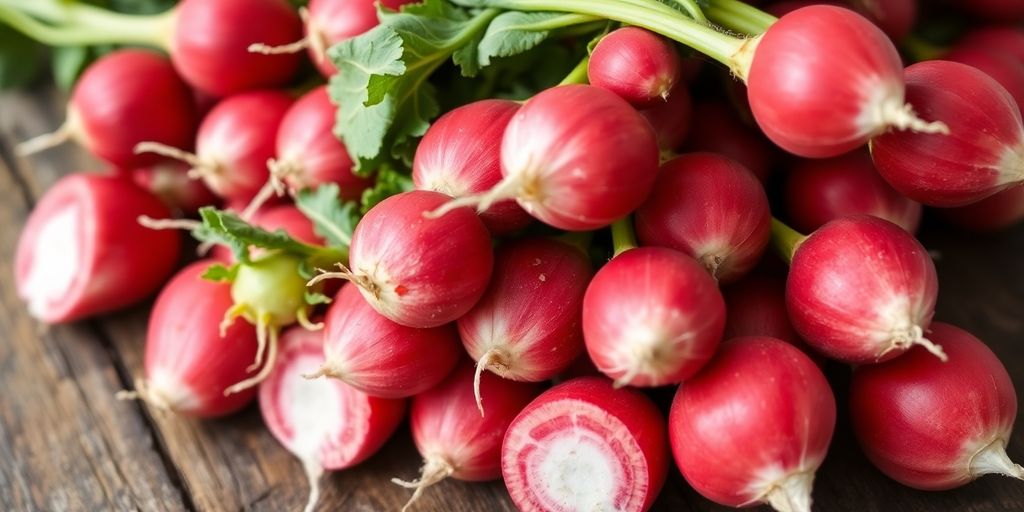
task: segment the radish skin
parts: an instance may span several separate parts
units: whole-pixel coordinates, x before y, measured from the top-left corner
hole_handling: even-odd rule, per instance
[[[723,155],[736,161],[755,174],[762,183],[766,182],[770,176],[775,163],[777,150],[759,133],[747,127],[730,107],[722,103],[705,101],[695,106],[692,118],[701,120],[700,129],[692,131],[689,138],[684,145],[684,150],[688,152],[708,152]]]
[[[603,36],[591,52],[587,73],[590,84],[613,92],[637,108],[651,107],[667,101],[681,77],[681,66],[680,59],[673,45],[659,35],[638,27],[623,27]]]
[[[688,136],[692,118],[692,100],[684,82],[682,82],[673,89],[665,102],[640,110],[641,115],[645,117],[656,133],[658,145],[662,152],[672,152],[681,146]]]
[[[979,232],[996,231],[1008,228],[1020,222],[1024,217],[1024,186],[1015,186],[975,203],[965,206],[955,208],[940,210],[941,214],[954,225]]]
[[[1009,53],[991,49],[964,47],[958,45],[951,51],[942,56],[943,60],[962,63],[973,67],[983,72],[998,82],[1013,98],[1018,107],[1024,103],[1024,61],[1018,61]]]
[[[169,208],[178,213],[189,215],[195,214],[202,206],[216,205],[220,199],[212,193],[202,181],[194,180],[188,177],[189,166],[179,162],[161,162],[150,166],[135,169],[131,171],[133,181],[140,187],[156,195]]]
[[[723,288],[723,295],[726,306],[726,319],[723,339],[751,336],[769,337],[779,339],[796,346],[807,353],[810,349],[799,337],[788,317],[785,300],[785,280],[762,275],[752,275],[733,285]]]

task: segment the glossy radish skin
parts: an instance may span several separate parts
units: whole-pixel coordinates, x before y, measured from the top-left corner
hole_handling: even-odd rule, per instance
[[[746,337],[725,342],[711,363],[698,375],[679,388],[672,405],[668,424],[671,447],[677,464],[688,483],[702,495],[720,504],[737,507],[766,503],[781,511],[810,511],[813,479],[826,454],[836,423],[836,402],[828,383],[818,367],[803,353],[781,340],[765,337]]]
[[[744,125],[731,108],[723,103],[705,101],[695,106],[692,118],[701,120],[699,128],[692,131],[684,146],[687,152],[709,152],[724,155],[738,162],[755,174],[762,183],[766,182],[771,173],[777,150],[760,134]]]
[[[933,316],[938,287],[935,267],[927,251],[908,233],[891,222],[868,216],[852,216],[833,221],[818,229],[798,246],[793,257],[787,283],[787,307],[791,321],[802,338],[815,349],[831,358],[854,364],[880,362],[894,358],[915,345],[923,345],[941,359],[945,359],[942,349],[927,339],[925,334]]]
[[[655,130],[659,147],[663,152],[676,150],[682,145],[690,131],[692,115],[692,100],[684,82],[682,82],[673,89],[665,103],[657,103],[640,111]]]
[[[957,46],[963,48],[974,48],[987,50],[993,52],[1009,54],[1018,62],[1024,62],[1024,30],[1010,26],[986,26],[974,30],[965,35],[958,41]]]
[[[790,223],[799,231],[808,233],[834,219],[857,214],[872,215],[894,223],[911,233],[916,233],[922,214],[922,205],[894,191],[876,171],[868,153],[858,150],[845,155],[829,159],[799,161],[787,174],[785,188],[786,206]]]
[[[368,395],[386,398],[402,398],[416,395],[438,384],[449,374],[458,362],[461,353],[455,328],[451,325],[422,329],[402,326],[377,313],[367,302],[354,284],[345,284],[332,303],[326,316],[323,337],[324,365],[311,378],[325,375],[342,381]]]
[[[91,174],[73,174],[63,178],[49,189],[30,214],[17,245],[14,268],[18,295],[27,303],[30,314],[44,323],[62,323],[82,319],[130,305],[154,293],[173,272],[179,256],[180,234],[174,231],[154,231],[141,226],[136,219],[143,215],[157,219],[169,218],[170,212],[157,197],[138,187],[128,177]]]
[[[767,197],[761,184],[754,175],[740,164],[724,156],[710,153],[693,153],[679,156],[663,164],[652,193],[636,213],[637,236],[642,245],[667,247],[681,251],[700,261],[717,280],[725,283],[734,281],[750,271],[760,259],[770,240],[771,216]]]
[[[944,118],[950,129],[950,135],[919,134],[910,132],[891,132],[873,139],[871,147],[873,159],[880,174],[900,193],[927,205],[945,207],[960,206],[981,200],[1024,180],[1024,126],[1019,109],[1010,95],[994,80],[977,69],[962,64],[944,61],[926,61],[907,67],[908,98],[918,107],[925,118]]]
[[[133,181],[140,187],[151,192],[163,201],[165,205],[172,210],[189,215],[196,213],[200,207],[219,204],[219,199],[206,186],[202,181],[194,180],[188,176],[189,167],[184,163],[167,161],[136,169],[131,171]]]
[[[926,123],[918,119],[904,97],[904,84],[900,57],[889,38],[868,20],[847,9],[825,5],[812,5],[792,12],[779,19],[758,41],[747,78],[748,96],[754,117],[766,135],[780,147],[799,156],[814,158],[837,156],[863,145],[871,138],[888,131],[910,130],[942,133],[942,125]]]
[[[233,384],[246,378],[257,349],[255,329],[245,321],[235,321],[221,334],[220,325],[225,313],[232,305],[229,284],[207,281],[201,277],[212,261],[207,260],[194,263],[179,272],[162,290],[155,303],[149,319],[145,353],[145,380],[136,381],[136,391],[120,395],[144,400],[152,407],[171,410],[180,414],[203,418],[215,417],[235,412],[250,402],[255,395],[255,388],[225,396],[225,390]]]
[[[416,188],[422,190],[431,190],[456,197],[482,193],[491,189],[501,181],[501,143],[506,127],[519,107],[517,102],[496,99],[479,101],[452,110],[433,123],[419,143],[413,163],[412,178]],[[491,232],[499,235],[519,230],[529,224],[532,219],[514,200],[509,199],[496,203],[479,215]]]
[[[1018,106],[1024,104],[1024,61],[1018,61],[1009,53],[995,49],[963,47],[958,46],[948,53],[942,56],[943,60],[962,63],[973,67],[987,74],[1007,90]]]
[[[716,283],[695,260],[675,250],[653,247],[644,247],[624,252],[600,269],[587,289],[583,304],[583,331],[587,352],[599,370],[618,384],[649,387],[683,382],[704,366],[714,353],[722,336],[725,318],[725,305]]]
[[[776,338],[804,349],[809,349],[799,337],[788,317],[785,300],[785,280],[761,275],[751,275],[735,284],[722,289],[726,307],[726,319],[723,340],[746,336],[755,336]]]
[[[379,21],[374,0],[310,0],[307,7],[308,11],[305,24],[305,38],[310,58],[323,76],[329,77],[338,72],[326,54],[326,50],[335,44],[362,34],[378,25]],[[381,5],[396,11],[403,5],[413,0],[380,0]]]
[[[406,401],[371,397],[337,380],[332,379],[308,380],[302,376],[313,371],[323,362],[322,335],[294,327],[282,336],[282,349],[279,362],[269,377],[259,388],[260,411],[269,430],[280,443],[301,461],[311,487],[309,499],[304,512],[313,512],[319,498],[319,480],[325,470],[341,470],[357,465],[378,451],[401,423],[406,409]]]
[[[951,325],[935,322],[929,335],[944,347],[950,357],[946,363],[937,360],[921,348],[915,348],[902,357],[877,365],[865,365],[855,369],[850,390],[850,404],[854,430],[868,458],[885,474],[905,485],[922,490],[944,490],[961,486],[985,474],[1001,474],[1024,480],[1024,468],[1010,461],[1005,451],[1017,413],[1017,399],[1013,384],[1006,369],[987,346],[969,333]]]
[[[664,418],[652,401],[637,390],[615,389],[609,380],[598,377],[584,377],[565,382],[545,392],[527,406],[510,425],[502,445],[502,472],[506,487],[517,508],[524,512],[537,512],[553,510],[610,510],[636,512],[648,510],[659,493],[667,475],[668,451]]]
[[[1024,186],[1015,186],[975,203],[965,206],[941,210],[942,215],[953,224],[965,228],[976,231],[996,231],[1010,227],[1024,220]]]
[[[623,27],[604,36],[592,50],[588,67],[588,78],[591,85],[611,91],[638,108],[650,107],[668,100],[676,84],[681,78],[680,59],[671,42],[647,30],[636,27]]]
[[[242,91],[279,86],[288,82],[299,68],[300,56],[292,54],[268,55],[248,52],[249,45],[260,43],[276,46],[293,42],[301,38],[302,25],[297,13],[286,0],[184,0],[177,6],[169,52],[176,69],[189,84],[213,96],[225,97]]]
[[[580,249],[552,239],[528,238],[509,243],[498,248],[493,276],[487,291],[475,307],[457,321],[460,337],[466,350],[476,363],[479,372],[489,371],[503,378],[517,381],[536,382],[548,380],[568,367],[584,351],[581,321],[584,294],[593,272],[589,259]],[[493,404],[494,398],[484,396],[480,394],[487,405]],[[480,404],[481,414],[486,410]]]

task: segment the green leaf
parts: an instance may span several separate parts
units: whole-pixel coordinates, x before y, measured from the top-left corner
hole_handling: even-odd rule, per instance
[[[478,62],[481,67],[485,67],[491,64],[491,59],[495,57],[507,57],[519,54],[534,48],[548,37],[550,31],[543,29],[547,23],[567,16],[559,13],[509,11],[497,16],[491,23],[479,44]]]
[[[329,247],[348,248],[351,242],[351,237],[359,218],[356,203],[349,201],[343,202],[340,198],[338,185],[331,183],[321,185],[315,189],[306,189],[299,192],[295,202],[297,207],[313,224],[315,232],[326,240]]]
[[[379,171],[376,178],[376,182],[374,186],[364,191],[361,200],[361,206],[360,210],[363,215],[383,200],[396,194],[412,190],[414,187],[412,180],[408,175],[395,170],[389,166],[384,166]]]
[[[52,51],[51,67],[54,80],[60,90],[69,91],[86,67],[97,57],[90,47],[82,46],[69,46],[67,47],[55,47]]]
[[[42,53],[42,47],[24,35],[4,25],[0,25],[0,89],[4,89],[27,86],[32,82],[39,73]]]
[[[316,292],[311,292],[307,291],[304,295],[304,299],[306,304],[313,306],[321,304],[330,304],[332,301],[332,299],[324,294]]]
[[[216,263],[209,266],[204,272],[201,277],[206,280],[218,282],[233,282],[237,274],[238,266],[237,264],[228,267],[218,263]]]
[[[254,226],[245,221],[232,212],[218,210],[213,207],[203,207],[199,212],[203,225],[193,232],[194,236],[201,241],[225,245],[229,247],[238,261],[244,263],[250,262],[249,253],[249,247],[257,247],[265,249],[283,251],[306,257],[310,257],[318,254],[319,248],[302,243],[292,238],[283,230],[271,232]]]

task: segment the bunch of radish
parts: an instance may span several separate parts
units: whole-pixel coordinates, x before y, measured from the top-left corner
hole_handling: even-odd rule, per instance
[[[896,481],[923,490],[949,489],[993,472],[1024,479],[1006,451],[1017,410],[1012,376],[980,339],[934,319],[939,278],[932,256],[914,236],[927,205],[955,224],[978,230],[1006,229],[1024,217],[1024,28],[983,28],[967,34],[940,59],[904,65],[894,39],[916,48],[917,2],[848,1],[841,6],[784,1],[763,11],[739,1],[564,0],[312,0],[299,9],[284,0],[185,0],[163,15],[131,16],[55,0],[30,5],[0,1],[0,21],[48,44],[141,44],[166,51],[119,48],[89,66],[72,90],[63,125],[20,146],[26,156],[71,140],[112,168],[64,177],[48,190],[26,221],[14,261],[15,284],[31,315],[48,324],[83,320],[156,297],[149,318],[144,366],[132,388],[117,395],[155,409],[202,419],[231,414],[257,398],[267,428],[301,463],[310,486],[307,512],[318,507],[322,474],[354,467],[378,451],[406,419],[418,453],[393,483],[410,490],[406,510],[442,501],[447,478],[471,482],[501,479],[520,511],[644,511],[653,507],[674,466],[698,494],[730,508],[765,503],[781,511],[810,511],[815,473],[827,457],[839,407],[851,406],[853,429],[870,461]],[[516,53],[571,50],[581,59],[559,84],[532,85]],[[849,404],[839,403],[823,370],[826,359],[854,366]],[[963,6],[982,16],[1021,16],[993,0]],[[686,56],[693,50],[724,65],[693,77]],[[465,76],[453,78],[443,63],[450,55]],[[464,95],[436,100],[438,85]],[[511,72],[515,86],[494,83]]]

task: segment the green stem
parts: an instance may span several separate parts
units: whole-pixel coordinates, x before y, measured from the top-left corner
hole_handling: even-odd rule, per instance
[[[912,34],[905,37],[901,44],[904,51],[914,62],[939,59],[947,52],[947,49],[922,39]]]
[[[707,25],[708,21],[701,9],[695,0],[673,0],[678,4],[684,8],[694,21]]]
[[[708,0],[708,6],[704,10],[711,20],[725,27],[738,32],[750,35],[761,34],[777,21],[777,18],[739,0]]]
[[[776,248],[787,263],[791,262],[794,254],[798,247],[807,237],[801,234],[792,228],[773,217],[771,223],[772,241]]]
[[[612,235],[614,256],[617,256],[624,252],[637,247],[638,246],[635,235],[631,216],[627,216],[613,223],[611,227]]]
[[[57,2],[53,0],[37,0],[15,7],[10,0],[1,0],[0,5],[0,21],[38,41],[53,46],[107,44],[145,45],[165,49],[169,48],[176,11],[172,10],[158,15],[131,15],[118,13],[82,4]],[[31,15],[47,19],[50,23],[40,21]]]
[[[588,83],[588,74],[589,56],[585,56],[573,69],[558,85],[579,84],[584,84]]]
[[[560,16],[555,17],[536,22],[513,26],[508,28],[518,30],[535,32],[542,31],[547,31],[579,25],[597,22],[603,22],[603,18],[597,16],[577,14],[565,14]]]

